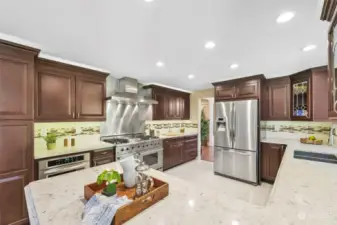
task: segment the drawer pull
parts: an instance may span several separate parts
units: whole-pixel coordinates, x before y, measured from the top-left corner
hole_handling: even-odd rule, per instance
[[[107,154],[107,152],[103,152],[100,154],[105,155]]]

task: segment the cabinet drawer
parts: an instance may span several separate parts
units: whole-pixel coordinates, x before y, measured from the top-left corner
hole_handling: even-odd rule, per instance
[[[193,140],[189,141],[185,141],[184,145],[185,149],[189,150],[190,149],[197,149],[197,140]]]
[[[113,158],[113,151],[111,150],[105,150],[103,151],[96,151],[92,152],[92,158],[96,159],[97,158],[109,158],[109,157]]]
[[[106,157],[104,158],[96,158],[92,160],[92,166],[97,166],[110,163],[113,162],[113,158],[111,157]]]

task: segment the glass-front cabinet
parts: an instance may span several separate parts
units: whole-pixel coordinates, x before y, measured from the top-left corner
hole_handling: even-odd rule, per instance
[[[311,72],[309,71],[304,71],[295,75],[291,76],[291,116],[292,120],[312,120],[311,111],[312,113],[311,102]]]

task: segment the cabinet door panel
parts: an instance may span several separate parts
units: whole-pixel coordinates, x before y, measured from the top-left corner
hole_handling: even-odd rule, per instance
[[[105,120],[105,80],[98,80],[94,78],[88,78],[76,77],[76,118],[81,120],[85,119],[86,120]]]
[[[70,120],[75,119],[75,76],[65,74],[40,71],[37,75],[36,92],[37,97],[36,106],[36,118],[39,120],[55,121],[60,120]]]
[[[286,84],[275,84],[270,84],[268,94],[269,92],[269,119],[276,120],[289,120],[290,118],[290,83]]]
[[[0,206],[0,225],[14,224],[16,225],[23,224],[28,221],[28,213],[27,213],[25,197],[24,192],[24,187],[29,183],[27,177],[27,171],[20,172],[5,174],[0,174],[0,199],[1,197]]]
[[[236,87],[236,89],[235,94],[236,98],[254,98],[258,97],[258,90],[259,86],[257,81],[248,81],[247,82],[239,83]]]
[[[231,99],[235,98],[235,87],[234,85],[232,86],[216,86],[215,89],[215,98],[217,99],[221,99],[225,100],[227,99]]]
[[[0,119],[33,119],[33,106],[34,104],[33,99],[34,91],[33,93],[34,71],[34,62],[32,56],[32,61],[26,61],[4,55],[3,56],[0,51]]]
[[[0,174],[7,173],[20,170],[28,169],[32,169],[33,153],[33,146],[32,142],[33,136],[33,123],[24,121],[2,121],[0,124]]]

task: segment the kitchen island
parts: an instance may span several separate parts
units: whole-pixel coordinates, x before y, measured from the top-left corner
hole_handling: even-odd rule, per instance
[[[202,185],[196,185],[155,170],[149,170],[147,174],[169,183],[169,196],[130,220],[125,224],[196,224],[255,225],[278,225],[297,224],[313,225],[322,224],[326,225],[337,224],[337,178],[336,174],[337,165],[296,159],[293,158],[293,153],[296,149],[337,154],[337,149],[331,147],[304,145],[295,140],[273,139],[265,142],[286,144],[287,148],[271,194],[265,206],[257,206],[218,192],[211,189],[204,189]],[[30,183],[25,189],[31,225],[38,224],[42,225],[49,224],[80,224],[84,205],[83,190],[85,184],[93,182],[101,171],[107,167],[122,171],[119,163],[113,163],[96,167]],[[213,172],[208,175],[213,176]]]

